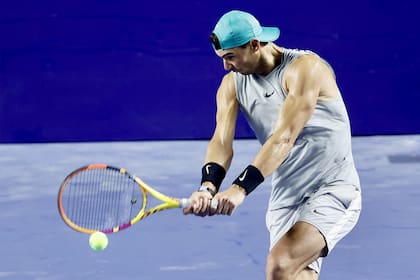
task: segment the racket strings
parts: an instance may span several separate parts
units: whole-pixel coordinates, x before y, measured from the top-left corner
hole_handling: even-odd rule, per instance
[[[63,201],[67,202],[63,205],[65,213],[72,222],[84,228],[99,230],[107,230],[129,223],[133,217],[133,213],[139,213],[135,210],[141,208],[142,200],[141,192],[135,181],[130,177],[115,170],[109,169],[93,169],[81,172],[70,179],[63,194]]]

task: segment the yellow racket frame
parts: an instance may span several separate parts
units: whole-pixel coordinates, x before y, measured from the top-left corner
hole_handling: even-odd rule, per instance
[[[103,169],[111,169],[131,177],[136,182],[142,193],[143,197],[143,204],[138,214],[131,220],[127,223],[113,228],[101,231],[107,234],[112,233],[116,233],[133,225],[139,221],[157,212],[164,210],[175,208],[183,208],[189,206],[189,200],[185,198],[181,199],[172,198],[154,189],[148,185],[138,177],[127,172],[126,169],[110,166],[106,164],[91,164],[75,170],[66,177],[60,187],[58,195],[58,207],[59,213],[65,223],[71,228],[79,232],[89,234],[99,231],[98,229],[90,229],[82,227],[73,222],[65,213],[62,201],[64,192],[68,182],[75,176],[80,173],[88,170]],[[146,210],[147,202],[147,194],[151,195],[157,199],[163,202],[163,203],[157,205],[150,209]]]

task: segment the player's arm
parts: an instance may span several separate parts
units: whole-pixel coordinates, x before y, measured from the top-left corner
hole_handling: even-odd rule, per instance
[[[313,112],[324,83],[325,75],[330,75],[330,71],[316,56],[308,55],[298,59],[287,68],[282,85],[287,89],[287,96],[279,111],[274,131],[270,138],[263,145],[251,164],[239,175],[230,188],[214,197],[219,201],[219,206],[216,213],[230,215],[243,201],[246,195],[252,191],[268,176],[281,165],[292,148],[296,139],[303,128],[310,118]]]
[[[213,162],[219,164],[226,172],[229,168],[233,157],[233,143],[235,132],[236,122],[238,114],[238,102],[236,98],[235,87],[233,73],[228,73],[224,78],[218,90],[216,98],[217,107],[216,118],[216,126],[212,137],[208,144],[205,159],[205,163]],[[203,184],[210,187],[214,191],[219,187],[214,185],[211,181],[204,181]]]
[[[216,113],[216,124],[214,132],[208,144],[202,170],[202,185],[209,189],[210,192],[205,191],[201,192],[194,192],[191,197],[192,206],[183,210],[185,214],[193,213],[197,215],[207,215],[213,194],[217,192],[224,177],[230,166],[233,156],[233,143],[238,112],[239,105],[236,96],[235,86],[233,73],[227,73],[224,77],[218,89],[216,97],[217,110]]]
[[[283,162],[292,148],[298,136],[303,128],[311,117],[321,93],[326,83],[331,77],[331,71],[324,62],[314,55],[307,55],[301,57],[291,64],[285,74],[283,84],[287,92],[287,96],[279,112],[275,128],[273,134],[262,147],[252,163],[261,173],[265,178],[273,173]]]

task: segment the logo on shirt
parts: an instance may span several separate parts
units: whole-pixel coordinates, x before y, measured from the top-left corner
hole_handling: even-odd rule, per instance
[[[274,90],[270,92],[265,92],[264,96],[267,98],[273,95],[274,94]]]

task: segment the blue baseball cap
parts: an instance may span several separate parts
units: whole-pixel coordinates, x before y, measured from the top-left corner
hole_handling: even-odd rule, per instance
[[[214,28],[213,33],[217,36],[220,46],[213,45],[215,49],[222,49],[224,50],[233,48],[244,45],[254,38],[258,39],[261,42],[271,42],[276,40],[280,35],[280,30],[276,27],[263,27],[255,17],[249,13],[237,10],[233,10],[228,12],[221,17]]]

